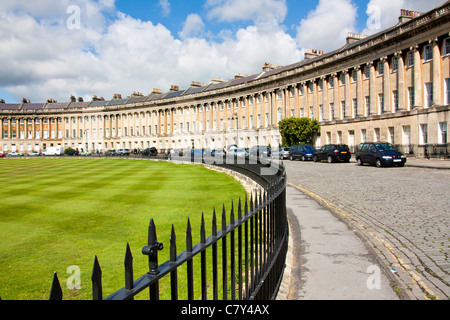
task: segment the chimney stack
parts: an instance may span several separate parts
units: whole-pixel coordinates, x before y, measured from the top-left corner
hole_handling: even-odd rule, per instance
[[[179,91],[179,86],[175,85],[171,85],[170,90],[170,92],[174,92]]]
[[[366,35],[362,35],[357,33],[349,32],[347,37],[346,40],[347,45],[350,44],[351,44],[368,37]]]
[[[249,76],[247,74],[243,74],[239,73],[235,75],[235,79],[241,79]]]
[[[409,21],[423,14],[420,12],[403,9],[401,9],[401,14],[399,18],[399,23],[404,23]]]
[[[195,81],[191,81],[191,87],[194,88],[199,88],[203,85],[201,84],[203,83]]]
[[[225,79],[216,77],[213,77],[211,81],[211,84],[217,84],[226,82],[229,80]]]
[[[263,71],[265,72],[273,70],[279,68],[283,67],[282,66],[271,64],[273,63],[267,62],[265,63],[264,63],[263,67]]]
[[[314,58],[320,56],[324,54],[324,52],[320,50],[310,49],[306,49],[305,54],[305,60]]]

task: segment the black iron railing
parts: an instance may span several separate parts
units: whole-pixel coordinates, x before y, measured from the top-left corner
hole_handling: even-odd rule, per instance
[[[169,245],[170,259],[162,264],[158,263],[158,252],[166,245],[157,241],[156,221],[151,219],[148,232],[148,245],[142,249],[142,253],[148,257],[149,271],[134,281],[133,268],[133,259],[129,245],[127,244],[125,259],[125,286],[107,297],[103,297],[102,274],[99,260],[95,257],[92,275],[92,295],[94,300],[132,300],[139,293],[149,289],[149,300],[160,300],[159,281],[166,276],[170,276],[170,300],[178,300],[179,277],[177,272],[181,266],[186,266],[187,300],[194,300],[194,286],[201,286],[201,300],[208,300],[208,292],[213,300],[270,300],[276,297],[283,273],[288,245],[288,225],[286,211],[286,176],[284,168],[281,164],[253,162],[247,160],[245,164],[238,164],[225,161],[216,165],[244,174],[262,186],[261,190],[232,206],[228,216],[223,205],[220,225],[214,209],[211,235],[206,237],[204,215],[201,219],[200,242],[193,246],[191,225],[188,219],[186,230],[186,250],[178,254],[177,237],[173,226]],[[61,285],[55,272],[51,289],[50,300],[63,300]],[[208,284],[207,254],[212,256],[212,285]],[[194,270],[193,259],[200,259],[200,270]],[[200,272],[200,281],[195,280],[194,272]],[[222,284],[218,285],[220,271]],[[221,255],[217,250],[221,246]]]

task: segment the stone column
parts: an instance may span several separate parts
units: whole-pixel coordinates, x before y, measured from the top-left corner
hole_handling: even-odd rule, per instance
[[[36,136],[35,131],[35,120],[33,117],[32,122],[32,137],[30,138],[35,139]],[[65,133],[66,132],[63,132],[63,137]],[[65,131],[65,128],[62,130]]]
[[[378,109],[377,98],[378,92],[377,94],[376,77],[375,63],[373,61],[368,64],[370,69],[369,85],[370,103],[370,114],[366,114],[368,116],[372,114],[378,114]]]
[[[364,99],[363,80],[361,66],[356,67],[357,73],[357,86],[356,84],[357,90],[357,109],[355,113],[356,117],[365,115],[364,114]]]
[[[322,105],[323,107],[322,120],[327,120],[328,118],[329,112],[327,112],[328,110],[328,83],[326,78],[325,76],[321,78],[323,86],[322,95]]]
[[[436,105],[442,105],[441,90],[442,83],[441,74],[441,56],[440,51],[439,42],[437,38],[431,40],[433,57],[433,77],[432,75],[433,83],[433,104]]]
[[[345,70],[345,79],[344,94],[345,108],[342,112],[343,119],[350,117],[351,117],[351,108],[352,104],[351,93],[351,83],[349,70]],[[342,105],[340,102],[340,106],[342,109]]]
[[[389,62],[387,57],[383,57],[384,70],[383,75],[383,86],[384,106],[384,112],[391,112],[393,111],[391,107],[392,103],[391,102],[391,94],[390,77],[390,73]],[[381,110],[381,113],[383,113],[383,110]]]
[[[7,128],[8,132],[8,139],[12,139],[11,123],[11,118],[8,118],[8,130]]]
[[[399,111],[406,110],[407,101],[407,97],[405,85],[405,70],[404,61],[402,53],[402,51],[398,51],[395,55],[398,60],[398,80],[397,84],[398,90],[398,109]]]
[[[423,108],[424,103],[423,105],[422,84],[421,59],[420,51],[418,45],[415,46],[410,49],[415,51],[414,52],[414,87],[415,105]]]

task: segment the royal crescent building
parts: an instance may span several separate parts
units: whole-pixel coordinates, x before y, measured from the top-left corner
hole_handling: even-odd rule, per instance
[[[123,99],[119,93],[110,100],[94,97],[89,103],[72,96],[69,102],[57,102],[51,99],[44,103],[32,103],[25,99],[19,104],[0,102],[0,116],[2,127],[0,134],[0,150],[4,153],[15,151],[20,152],[41,151],[52,146],[70,147],[96,152],[103,152],[110,149],[141,149],[155,147],[159,150],[189,148],[222,148],[233,143],[245,148],[257,145],[277,145],[282,142],[277,123],[283,119],[293,117],[307,117],[319,120],[321,128],[316,138],[316,147],[331,143],[344,143],[354,149],[359,143],[370,141],[385,141],[399,146],[403,152],[420,157],[426,156],[430,146],[437,148],[448,155],[448,122],[450,118],[450,1],[426,13],[402,10],[397,25],[371,36],[350,33],[344,46],[327,54],[318,50],[307,50],[303,61],[285,66],[276,66],[266,62],[259,73],[252,75],[237,74],[234,79],[215,78],[208,85],[192,81],[190,89],[181,89],[174,84],[167,93],[155,88],[149,96],[137,93]]]

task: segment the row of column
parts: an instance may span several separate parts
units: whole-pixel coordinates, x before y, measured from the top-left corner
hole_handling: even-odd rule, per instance
[[[150,107],[130,113],[97,116],[68,116],[63,118],[62,125],[58,124],[59,120],[54,124],[48,123],[49,130],[53,125],[56,132],[63,130],[63,139],[67,138],[65,130],[69,130],[69,138],[73,139],[73,130],[75,129],[77,138],[85,138],[86,130],[90,130],[88,139],[112,137],[112,131],[115,127],[115,136],[119,137],[119,128],[122,128],[121,137],[125,137],[125,128],[127,128],[126,136],[131,137],[131,128],[134,136],[172,135],[180,132],[180,123],[189,123],[189,131],[186,125],[183,129],[183,133],[205,131],[209,119],[209,131],[212,131],[216,120],[217,131],[221,131],[220,122],[224,121],[224,131],[242,129],[277,128],[279,121],[293,115],[300,116],[300,110],[304,109],[304,115],[320,120],[333,120],[329,104],[333,103],[335,111],[334,118],[342,118],[356,116],[367,116],[384,112],[395,112],[409,109],[405,76],[405,52],[397,51],[390,57],[385,56],[377,60],[345,70],[334,72],[311,79],[307,79],[267,90],[256,92],[233,98],[228,97],[195,105],[166,108]],[[442,104],[442,86],[441,57],[439,41],[436,37],[424,45],[432,45],[432,63],[433,103],[437,105]],[[422,67],[421,50],[423,46],[416,45],[410,48],[414,58],[413,69],[413,81],[415,104],[423,106],[424,83],[422,75]],[[390,62],[392,57],[396,58],[398,63],[397,78],[398,109],[393,107]],[[383,65],[382,90],[377,85],[376,67]],[[379,93],[383,96],[385,110],[379,110]],[[9,139],[13,128],[10,118],[8,119],[7,128]],[[356,72],[356,84],[351,83],[350,70]],[[369,79],[363,79],[364,68],[369,68]],[[33,119],[32,124],[33,139],[35,137],[36,125]],[[339,86],[339,78],[344,75],[345,85]],[[357,111],[353,110],[353,99],[356,99]],[[370,102],[370,113],[367,114],[366,103]],[[97,129],[96,137],[92,137],[93,128]],[[25,129],[25,138],[28,139],[28,129]],[[0,133],[0,138],[4,137],[3,129]],[[199,128],[201,120],[204,128]],[[198,125],[194,129],[194,120]],[[97,125],[91,124],[96,119]],[[21,126],[17,121],[16,128]],[[369,101],[365,101],[368,93]],[[20,129],[16,129],[18,136]],[[232,104],[229,110],[228,103]],[[41,121],[40,128],[44,127]],[[109,137],[106,133],[109,128]],[[334,85],[330,86],[332,80]],[[208,105],[210,110],[206,111]],[[90,123],[87,124],[86,117]],[[310,113],[312,107],[313,114]]]

